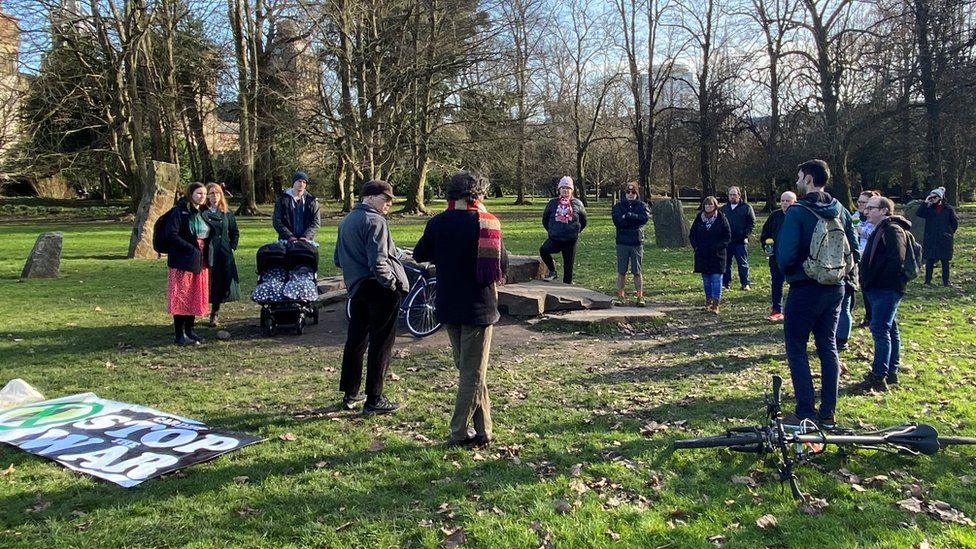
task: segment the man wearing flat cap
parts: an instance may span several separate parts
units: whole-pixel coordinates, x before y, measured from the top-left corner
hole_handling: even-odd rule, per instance
[[[385,217],[388,213],[394,198],[392,187],[385,180],[370,180],[363,185],[361,193],[362,201],[339,223],[334,262],[342,271],[350,302],[350,319],[343,354],[339,389],[344,393],[342,407],[347,410],[354,410],[359,402],[365,398],[364,414],[393,412],[400,405],[383,397],[383,386],[394,342],[399,303],[409,287],[407,276],[398,257],[399,253],[391,236]],[[359,393],[362,384],[362,365],[364,353],[366,357],[365,397]]]

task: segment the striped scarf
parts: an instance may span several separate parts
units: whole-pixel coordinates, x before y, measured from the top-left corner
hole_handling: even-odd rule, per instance
[[[499,282],[504,279],[501,264],[501,235],[500,222],[493,214],[489,213],[483,204],[476,200],[470,203],[464,200],[458,201],[448,200],[447,205],[447,210],[465,210],[477,212],[479,225],[479,234],[477,256],[477,266],[476,270],[478,282],[482,284],[490,284]]]

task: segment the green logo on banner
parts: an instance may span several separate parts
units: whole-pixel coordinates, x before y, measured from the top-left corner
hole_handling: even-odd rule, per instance
[[[103,405],[99,403],[69,402],[67,403],[32,405],[16,408],[0,414],[0,430],[8,430],[44,427],[65,424],[80,420],[95,415],[103,409]]]

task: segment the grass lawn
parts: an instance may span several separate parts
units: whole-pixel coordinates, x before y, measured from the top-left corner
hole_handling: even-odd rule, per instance
[[[8,446],[0,446],[0,547],[124,546],[369,547],[439,547],[461,538],[471,547],[664,547],[921,546],[976,546],[975,528],[898,508],[912,484],[925,501],[941,500],[971,518],[976,517],[976,448],[953,449],[930,458],[859,452],[845,460],[834,451],[798,471],[802,488],[829,504],[822,509],[800,509],[776,479],[775,469],[752,456],[713,450],[672,451],[671,441],[758,422],[771,373],[787,374],[780,325],[766,323],[769,274],[758,246],[752,246],[754,292],[730,291],[719,318],[701,312],[700,277],[691,273],[691,250],[662,250],[648,243],[644,257],[645,287],[653,305],[667,309],[667,324],[588,333],[533,330],[513,323],[497,328],[489,377],[497,443],[478,452],[444,449],[456,378],[443,332],[427,340],[398,342],[387,392],[406,406],[398,413],[379,417],[309,411],[337,402],[342,322],[310,327],[304,336],[261,337],[257,325],[258,307],[248,301],[225,305],[222,315],[233,338],[217,343],[210,328],[202,330],[209,343],[193,349],[175,348],[165,307],[165,262],[124,259],[130,228],[112,209],[93,209],[83,215],[20,204],[0,212],[0,381],[22,377],[50,398],[89,391],[105,398],[147,405],[219,426],[262,435],[266,441],[130,490],[94,480]],[[924,421],[949,434],[976,436],[975,356],[976,209],[962,208],[951,288],[911,285],[900,311],[904,368],[900,388],[884,395],[841,396],[837,420],[852,427]],[[593,204],[577,257],[577,283],[610,293],[615,283],[613,231],[607,202]],[[518,208],[497,200],[489,206],[501,219],[509,252],[535,255],[544,237],[540,219],[543,203]],[[65,233],[61,279],[19,282],[18,277],[37,234],[50,229]],[[254,288],[255,250],[273,237],[269,218],[241,219],[242,243],[237,257],[245,293]],[[842,384],[858,380],[870,363],[870,332],[855,328],[849,350],[841,356],[849,371]],[[326,204],[320,274],[336,274],[331,258],[339,216],[335,204]],[[392,232],[399,246],[413,246],[422,231],[424,218],[393,217]],[[760,528],[756,520],[772,514],[778,524]]]

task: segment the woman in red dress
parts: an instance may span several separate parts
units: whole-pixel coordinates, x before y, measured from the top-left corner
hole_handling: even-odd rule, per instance
[[[167,263],[169,267],[167,289],[168,312],[174,318],[175,340],[176,345],[199,345],[203,341],[193,330],[196,316],[206,315],[209,308],[209,240],[213,229],[203,214],[206,209],[206,187],[200,183],[191,183],[185,194],[171,211],[166,228],[169,250]]]

